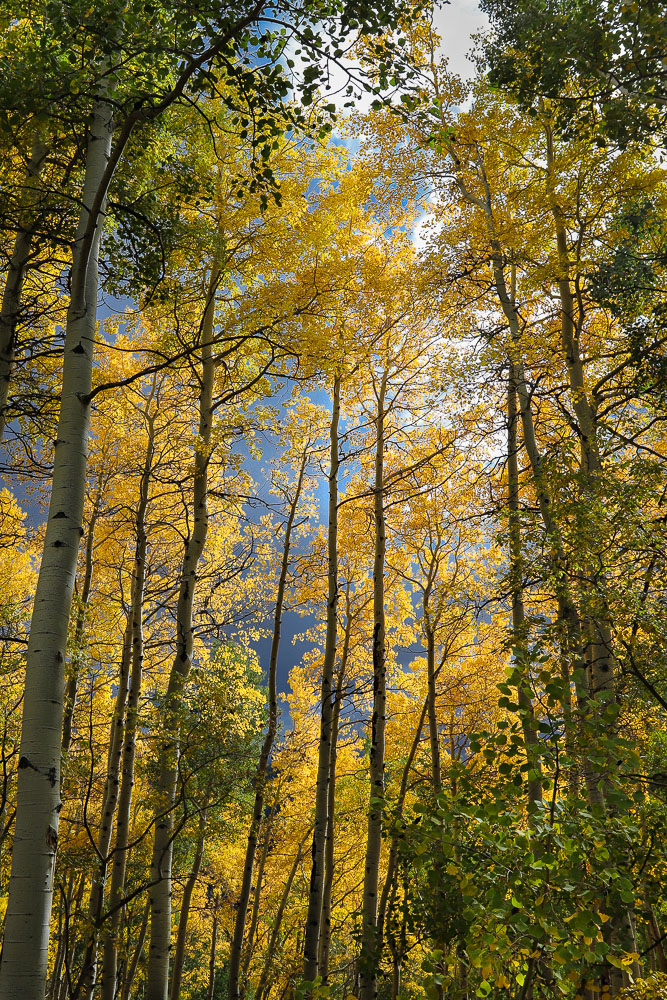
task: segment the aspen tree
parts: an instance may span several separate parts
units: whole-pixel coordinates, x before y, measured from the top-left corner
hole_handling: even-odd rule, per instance
[[[107,168],[111,147],[111,107],[101,100],[92,113],[89,129],[84,183],[72,272],[72,292],[65,339],[62,394],[47,531],[35,600],[28,655],[12,872],[0,973],[0,997],[4,1000],[20,995],[27,1000],[42,1000],[46,974],[53,871],[58,834],[64,654],[83,513],[89,409],[97,295],[99,244],[103,219],[103,200],[97,205],[100,184]]]
[[[230,1000],[234,1000],[241,995],[240,970],[246,920],[253,875],[259,830],[264,806],[267,772],[277,730],[278,710],[276,676],[284,606],[290,561],[293,531],[301,497],[309,454],[309,446],[305,445],[302,453],[296,483],[287,514],[276,597],[268,674],[269,702],[269,714],[268,727],[262,746],[255,776],[255,795],[244,863],[240,897],[237,903],[233,937],[230,950],[229,989]]]
[[[131,607],[124,638],[115,707],[110,725],[109,751],[102,805],[102,816],[96,849],[99,861],[92,883],[89,904],[90,938],[87,944],[78,986],[85,1000],[92,1000],[97,980],[97,956],[101,922],[109,864],[113,856],[110,852],[116,811],[122,789],[121,765],[128,762],[124,747],[128,735],[134,746],[134,718],[128,714],[134,712],[142,670],[144,648],[143,637],[143,609],[146,577],[147,537],[145,524],[149,501],[155,449],[155,414],[154,410],[155,378],[147,395],[142,413],[146,426],[146,448],[144,464],[141,474],[135,524],[136,543],[131,583]],[[130,685],[132,703],[125,712]],[[127,809],[123,802],[123,827]],[[119,847],[117,838],[115,850]],[[129,731],[124,724],[129,724]]]
[[[378,938],[377,933],[379,868],[382,837],[382,815],[384,807],[385,730],[386,718],[385,580],[385,553],[386,549],[384,460],[385,440],[386,399],[389,371],[386,367],[374,384],[377,406],[375,417],[375,463],[373,489],[374,551],[373,572],[373,692],[369,770],[370,792],[362,909],[361,1000],[375,1000],[377,989]]]
[[[213,351],[215,302],[222,271],[217,263],[211,269],[202,324],[201,343],[201,386],[198,404],[199,414],[197,445],[195,450],[192,483],[192,529],[185,542],[176,613],[176,652],[169,678],[164,707],[166,738],[161,746],[158,782],[158,811],[155,820],[151,866],[150,913],[150,935],[147,992],[148,1000],[167,1000],[171,941],[171,869],[173,853],[174,807],[178,776],[179,730],[179,714],[182,689],[190,671],[193,649],[193,617],[198,565],[205,547],[208,529],[208,472],[213,424],[213,401],[215,370],[215,359]]]
[[[35,234],[36,208],[39,198],[40,178],[47,153],[42,126],[39,122],[35,127],[31,153],[27,165],[20,207],[20,218],[13,249],[9,261],[0,303],[0,440],[4,435],[8,401],[15,356],[17,327],[19,320],[22,293],[26,272],[32,253]]]
[[[339,436],[341,376],[337,370],[333,379],[331,419],[329,430],[330,437],[328,483],[327,570],[327,604],[325,642],[320,695],[320,735],[318,747],[317,776],[309,894],[303,950],[303,978],[312,986],[319,974],[319,959],[328,818],[333,712],[332,695],[337,643],[338,565],[338,502]]]

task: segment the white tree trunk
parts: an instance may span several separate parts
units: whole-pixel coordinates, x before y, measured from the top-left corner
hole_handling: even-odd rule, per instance
[[[90,211],[111,153],[111,110],[107,103],[99,102],[91,116],[83,194],[73,262],[72,282],[73,290],[68,313],[63,366],[63,381],[51,496],[45,542],[36,591],[28,650],[18,782],[16,827],[0,977],[0,1000],[44,1000],[53,882],[60,804],[60,769],[63,710],[65,648],[82,524],[86,474],[88,431],[98,279],[98,254],[103,214],[98,217],[90,254],[84,260],[80,250]]]

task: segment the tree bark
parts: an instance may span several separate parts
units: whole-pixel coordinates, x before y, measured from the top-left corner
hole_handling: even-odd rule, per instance
[[[388,374],[386,369],[382,377],[377,403],[375,455],[374,505],[375,546],[373,571],[374,617],[373,642],[373,705],[369,769],[370,791],[362,905],[362,939],[360,965],[361,981],[360,1000],[377,1000],[378,937],[377,930],[379,869],[382,841],[382,820],[384,792],[386,698],[386,669],[384,579],[386,541],[384,499],[385,398]]]
[[[332,721],[333,717],[332,688],[336,655],[337,633],[338,571],[338,490],[340,395],[341,379],[338,373],[334,376],[330,430],[330,457],[328,483],[328,513],[327,568],[328,581],[326,631],[320,696],[321,706],[320,731],[315,799],[315,808],[308,907],[304,937],[304,955],[303,978],[308,983],[313,983],[318,978],[319,946],[321,928],[325,853],[328,822]]]
[[[103,207],[92,223],[95,229],[89,254],[81,252],[89,217],[109,160],[111,139],[111,107],[101,100],[91,114],[82,199],[72,270],[72,292],[66,325],[61,400],[47,528],[35,597],[28,650],[17,797],[17,815],[0,978],[0,1000],[43,1000],[48,957],[49,923],[53,890],[53,870],[58,837],[65,650],[82,523],[86,475],[87,448],[97,296],[99,244],[103,221]]]

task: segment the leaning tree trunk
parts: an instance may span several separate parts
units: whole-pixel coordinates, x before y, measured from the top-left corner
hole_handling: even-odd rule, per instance
[[[369,769],[370,775],[370,792],[362,907],[362,937],[360,966],[361,980],[361,1000],[375,1000],[377,994],[378,938],[377,929],[379,868],[382,842],[382,819],[384,790],[386,691],[386,654],[384,588],[385,554],[386,545],[384,499],[385,401],[387,377],[387,371],[382,376],[377,409],[374,496],[375,547],[373,577],[374,611],[373,648],[373,704]]]
[[[285,530],[280,571],[278,581],[273,630],[268,672],[269,710],[268,726],[261,749],[255,780],[255,796],[245,855],[241,890],[237,904],[234,931],[230,949],[228,988],[229,1000],[239,1000],[241,995],[240,982],[240,969],[247,914],[252,883],[259,830],[263,813],[267,770],[277,728],[278,707],[276,677],[286,585],[287,581],[293,527],[301,495],[307,460],[307,453],[304,449],[293,499],[289,509]]]
[[[32,252],[35,232],[35,202],[39,193],[39,181],[47,150],[38,124],[33,140],[32,150],[24,181],[25,193],[20,206],[21,213],[14,245],[9,261],[0,307],[0,440],[3,436],[6,422],[9,391],[14,366],[16,350],[16,336],[24,279]]]
[[[332,691],[337,639],[338,565],[338,480],[339,460],[340,374],[334,376],[330,430],[330,459],[328,481],[328,509],[327,568],[328,580],[326,629],[320,696],[321,710],[315,801],[315,808],[308,907],[304,937],[304,955],[303,976],[305,982],[313,983],[318,975],[319,949],[324,881],[325,853],[328,822],[332,722],[333,716]]]
[[[17,815],[0,976],[0,1000],[43,1000],[48,958],[49,929],[60,804],[60,775],[65,651],[83,514],[97,296],[99,243],[103,222],[103,211],[92,221],[92,240],[86,240],[90,213],[97,198],[111,152],[111,108],[106,102],[99,102],[92,113],[87,148],[84,185],[72,269],[72,291],[65,336],[62,391],[54,461],[52,488],[42,560],[38,578],[28,647],[17,796]]]
[[[199,403],[199,433],[194,459],[192,514],[194,527],[185,545],[176,614],[176,651],[169,678],[164,707],[164,737],[160,750],[160,761],[157,782],[157,803],[150,874],[150,934],[146,1000],[167,1000],[168,994],[171,935],[171,897],[175,799],[177,791],[181,697],[191,667],[193,650],[193,617],[198,565],[205,546],[208,529],[208,467],[210,459],[215,363],[212,350],[216,291],[221,271],[215,266],[211,274],[202,326],[202,367]]]

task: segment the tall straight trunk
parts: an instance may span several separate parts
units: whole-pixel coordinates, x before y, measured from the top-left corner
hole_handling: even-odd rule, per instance
[[[264,840],[256,873],[250,924],[247,932],[241,971],[242,991],[245,994],[249,969],[253,951],[256,931],[258,922],[262,888],[266,863],[270,849],[272,828],[278,804],[277,800],[270,810],[262,825]]]
[[[143,627],[143,609],[145,588],[147,545],[146,519],[154,453],[154,419],[147,410],[148,424],[148,437],[146,455],[141,477],[135,525],[135,549],[132,579],[130,616],[128,621],[130,641],[131,667],[124,724],[120,723],[119,728],[122,737],[115,778],[117,791],[116,834],[112,857],[109,903],[110,916],[106,917],[103,937],[102,992],[103,1000],[114,1000],[117,992],[118,960],[118,937],[129,850],[131,806],[134,782],[138,720],[138,708],[142,684],[144,652]],[[104,866],[104,878],[108,877],[108,842]]]
[[[386,370],[382,377],[377,404],[374,491],[374,520],[375,536],[373,578],[373,704],[369,769],[370,789],[362,905],[361,981],[361,1000],[375,1000],[377,993],[377,967],[379,962],[377,932],[379,870],[382,841],[382,819],[384,790],[386,699],[386,660],[384,582],[386,540],[384,500],[385,398],[388,374]]]
[[[390,895],[394,890],[398,861],[398,838],[392,835],[386,875],[379,901],[377,925],[378,949],[381,950],[383,941],[385,922]],[[399,791],[394,812],[396,817],[401,819],[408,788],[409,775],[420,743],[429,705],[428,695],[424,702],[419,720],[402,773]]]
[[[88,907],[89,935],[85,951],[79,980],[74,992],[74,997],[83,996],[88,1000],[92,997],[96,980],[97,952],[100,930],[100,919],[103,907],[105,886],[114,818],[119,789],[119,777],[123,740],[123,725],[128,686],[128,679],[132,648],[132,632],[131,619],[128,619],[124,638],[115,704],[110,727],[107,772],[103,794],[100,827],[97,840],[98,864],[93,874]]]
[[[205,807],[200,814],[195,851],[192,868],[185,885],[181,904],[173,965],[170,995],[170,1000],[179,1000],[181,988],[187,935],[187,930],[191,907],[192,897],[199,875],[204,849],[207,816]],[[211,788],[206,791],[205,802],[209,800]]]
[[[240,1000],[240,969],[246,921],[253,876],[258,836],[263,811],[267,770],[277,728],[278,709],[276,676],[285,594],[288,572],[293,527],[301,495],[307,462],[307,453],[304,449],[294,495],[286,522],[280,571],[278,581],[268,675],[269,705],[269,718],[255,777],[255,796],[245,855],[241,890],[236,910],[234,930],[230,950],[228,988],[229,1000]]]
[[[130,963],[124,975],[123,985],[119,995],[121,1000],[130,1000],[130,997],[139,962],[143,949],[147,932],[150,909],[150,905],[148,900],[146,900],[140,925]]]
[[[208,529],[208,467],[210,459],[215,363],[212,350],[216,291],[221,272],[218,266],[213,266],[211,275],[202,325],[202,345],[198,440],[194,458],[192,514],[193,528],[186,542],[181,570],[176,615],[176,651],[169,678],[164,705],[164,738],[160,747],[160,761],[157,782],[157,803],[150,874],[150,937],[146,996],[147,1000],[168,1000],[169,962],[171,942],[171,896],[175,798],[177,789],[180,734],[179,716],[182,691],[191,667],[193,648],[193,614],[198,565],[205,546]]]
[[[98,277],[98,258],[103,212],[93,221],[94,231],[89,254],[84,234],[109,159],[111,140],[111,108],[106,102],[99,102],[91,115],[81,207],[72,268],[72,295],[68,312],[63,359],[63,378],[50,503],[43,554],[37,583],[28,649],[18,779],[16,824],[0,977],[0,1000],[43,1000],[48,957],[49,926],[53,889],[53,872],[58,836],[65,649],[83,516]]]
[[[147,539],[145,524],[154,454],[154,415],[147,410],[148,435],[145,459],[141,477],[135,524],[136,539],[131,591],[132,603],[123,644],[123,652],[114,712],[111,720],[106,780],[103,793],[101,819],[97,843],[98,865],[92,880],[89,904],[90,935],[86,948],[80,979],[76,992],[88,1000],[92,1000],[97,978],[97,956],[108,869],[111,858],[110,851],[116,808],[119,800],[121,763],[123,758],[125,708],[128,691],[128,684],[131,662],[133,674],[141,673],[143,657],[143,635],[142,622],[146,569]],[[152,394],[147,405],[151,405]]]
[[[215,907],[213,914],[211,941],[209,957],[209,972],[207,992],[207,1000],[213,1000],[215,989],[215,978],[217,950],[218,924],[218,911]]]
[[[442,786],[440,743],[437,720],[436,703],[436,677],[435,654],[435,635],[432,627],[427,627],[426,631],[427,645],[427,668],[429,732],[432,768],[432,783],[435,793],[440,793]]]
[[[554,224],[558,261],[558,284],[560,301],[561,345],[568,375],[572,405],[576,417],[580,446],[580,466],[586,489],[592,500],[602,475],[602,464],[598,445],[596,411],[587,389],[579,341],[579,324],[575,319],[577,312],[570,280],[571,265],[564,219],[555,191],[555,161],[552,132],[549,124],[544,122],[547,154],[547,194]],[[594,557],[588,570],[591,579],[587,590],[594,595],[599,594],[601,606],[591,609],[589,616],[591,631],[591,643],[589,672],[591,695],[607,691],[607,700],[613,700],[615,693],[614,660],[610,627],[606,618],[605,583],[604,575]]]
[[[36,219],[36,201],[39,191],[40,177],[46,155],[46,149],[40,125],[35,128],[30,159],[27,166],[24,182],[25,191],[21,199],[20,212],[21,216],[13,249],[10,257],[0,304],[0,440],[3,436],[6,422],[9,391],[14,366],[16,350],[16,336],[24,278],[32,254]]]
[[[73,716],[75,708],[79,676],[81,665],[81,649],[84,634],[87,605],[90,595],[93,573],[93,553],[96,523],[99,515],[99,508],[101,500],[101,486],[91,515],[86,541],[84,563],[84,575],[76,623],[74,639],[74,650],[70,667],[70,673],[67,681],[64,702],[64,712],[62,738],[62,753],[67,753],[70,747],[72,735]]]
[[[333,385],[330,431],[330,455],[328,483],[327,590],[327,610],[325,640],[320,696],[321,710],[315,801],[315,807],[308,906],[304,936],[304,950],[303,979],[312,984],[318,976],[319,952],[324,884],[325,851],[328,823],[332,725],[333,717],[332,691],[337,641],[338,563],[338,488],[340,399],[341,377],[336,373]]]
[[[541,765],[539,759],[539,742],[535,724],[529,673],[527,638],[527,627],[523,597],[523,562],[521,536],[517,425],[518,421],[517,398],[514,365],[510,360],[508,394],[508,508],[510,555],[510,579],[512,610],[512,639],[514,650],[514,661],[519,673],[517,684],[517,695],[529,769],[527,785],[528,805],[532,806],[542,800]]]
[[[335,870],[335,813],[337,752],[344,684],[349,654],[352,624],[349,594],[349,589],[346,596],[347,612],[342,651],[334,695],[330,755],[326,845],[325,843],[325,867],[318,964],[322,982],[326,983],[328,979],[331,933],[332,894]]]
[[[304,835],[298,846],[296,854],[285,884],[279,903],[274,916],[272,929],[266,949],[264,961],[255,992],[255,1000],[261,1000],[266,994],[269,974],[275,955],[283,919],[293,882],[302,859],[304,847],[311,832],[309,829]]]

